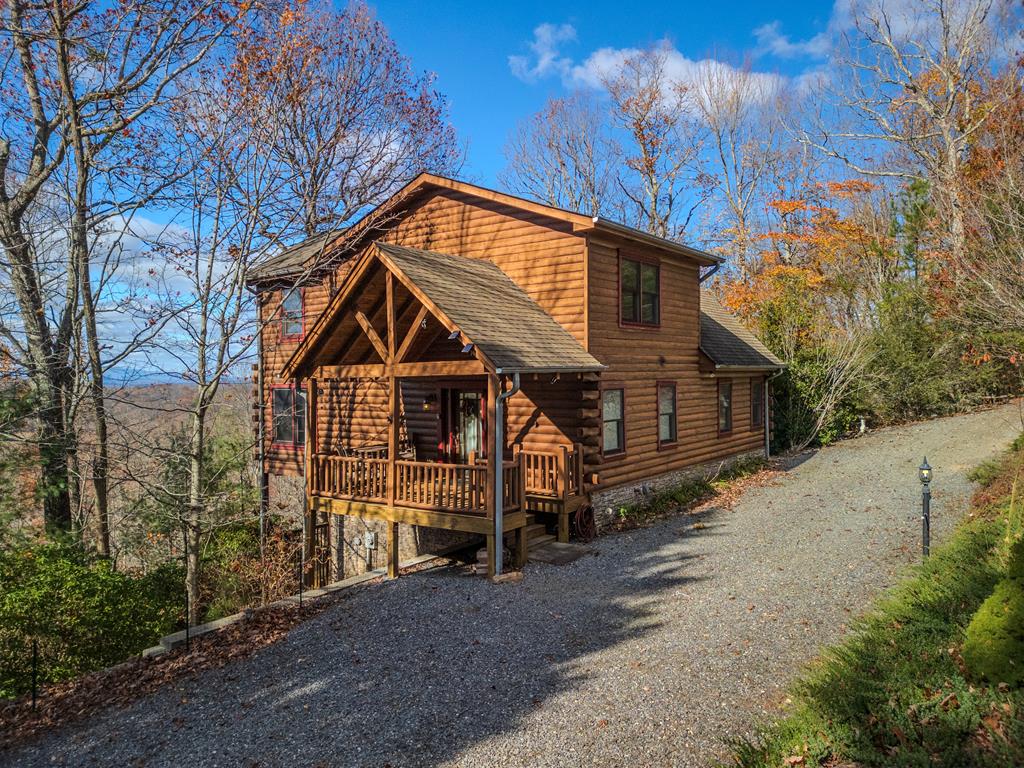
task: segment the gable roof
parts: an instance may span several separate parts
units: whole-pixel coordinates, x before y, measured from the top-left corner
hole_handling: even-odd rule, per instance
[[[345,230],[337,230],[318,234],[292,245],[254,265],[246,272],[246,282],[253,283],[293,277],[299,274],[311,263],[325,252],[331,240],[342,235]]]
[[[382,233],[400,212],[422,197],[441,190],[451,190],[534,213],[570,224],[576,233],[600,232],[624,238],[651,247],[658,247],[707,266],[721,263],[723,258],[678,242],[658,237],[632,227],[598,216],[592,216],[548,205],[470,183],[422,172],[397,192],[350,227],[306,240],[266,260],[249,271],[247,281],[251,284],[297,276],[310,265],[313,257],[324,255],[322,267],[327,268],[355,253],[366,240]],[[324,246],[324,238],[333,240]]]
[[[700,323],[700,350],[714,363],[715,369],[780,369],[785,365],[751,332],[737,320],[709,291],[701,289],[701,301]]]
[[[581,372],[602,370],[605,366],[588,353],[573,336],[549,315],[496,265],[488,261],[376,242],[364,258],[376,258],[410,289],[420,296],[449,331],[457,331],[466,342],[473,344],[485,359],[485,365],[496,372]],[[284,376],[294,375],[314,353],[322,329],[344,309],[343,289],[327,309],[285,366]],[[361,271],[357,266],[352,275]]]

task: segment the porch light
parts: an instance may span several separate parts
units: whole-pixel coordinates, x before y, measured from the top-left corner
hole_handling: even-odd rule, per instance
[[[921,483],[925,485],[930,484],[932,477],[932,469],[928,463],[926,456],[919,468],[919,478]]]
[[[423,411],[427,413],[436,413],[438,410],[438,399],[436,394],[431,393],[424,396],[423,407]]]

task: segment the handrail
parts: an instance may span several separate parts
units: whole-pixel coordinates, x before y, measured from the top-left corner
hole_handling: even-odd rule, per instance
[[[581,489],[582,446],[574,445],[572,449],[562,445],[558,450],[520,450],[524,460],[525,482],[526,492],[531,495],[542,496],[560,499],[579,494]]]
[[[394,504],[401,506],[463,514],[486,515],[487,464],[461,464],[406,460],[396,460]],[[312,456],[312,494],[345,500],[387,502],[387,459],[341,456],[319,453]],[[504,507],[506,511],[517,511],[523,507],[522,469],[518,461],[504,461],[502,469],[502,486],[504,490]]]

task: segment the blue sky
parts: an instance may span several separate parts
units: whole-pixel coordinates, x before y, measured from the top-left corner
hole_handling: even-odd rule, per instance
[[[441,0],[430,2],[407,0],[381,0],[373,5],[400,47],[418,69],[437,73],[437,88],[450,98],[451,116],[462,140],[468,143],[468,158],[462,177],[492,186],[505,161],[501,150],[514,123],[540,108],[547,96],[564,93],[584,76],[586,65],[600,49],[640,48],[667,39],[683,61],[715,57],[735,64],[747,59],[755,70],[794,78],[825,65],[834,32],[843,28],[847,0],[831,2],[754,2],[750,0],[713,0],[667,4],[624,2],[555,3],[518,0],[514,3],[476,3]],[[520,61],[510,63],[510,57],[522,57]]]

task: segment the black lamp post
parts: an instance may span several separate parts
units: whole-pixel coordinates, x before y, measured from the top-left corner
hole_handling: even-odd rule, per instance
[[[922,551],[924,557],[928,557],[930,550],[930,484],[932,477],[932,470],[925,457],[922,464],[919,468],[919,478],[922,484]]]

